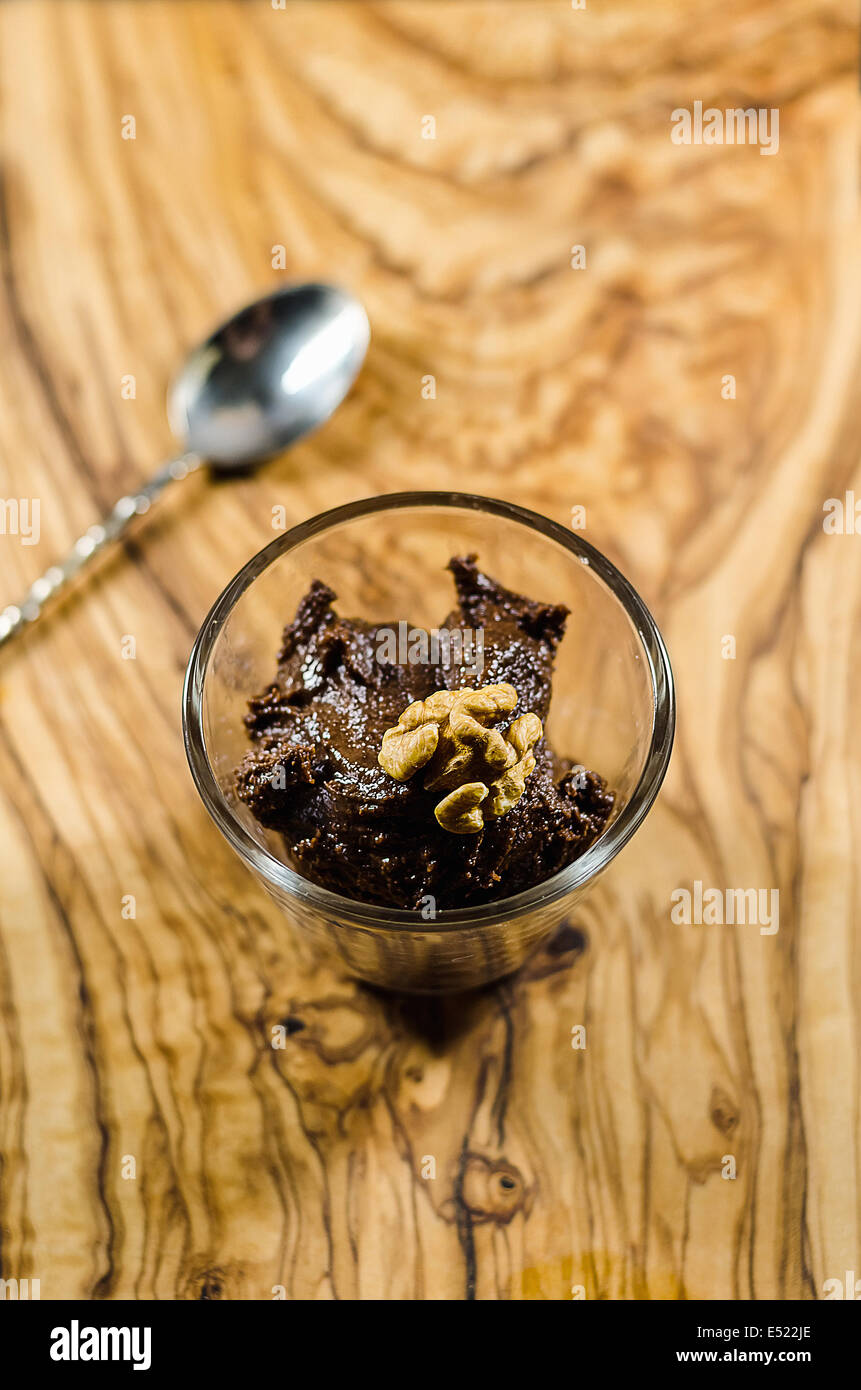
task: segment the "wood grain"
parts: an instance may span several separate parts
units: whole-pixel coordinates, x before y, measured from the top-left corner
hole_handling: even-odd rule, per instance
[[[64,610],[4,655],[0,675],[0,1273],[41,1279],[42,1297],[272,1298],[498,1299],[633,1298],[824,1297],[825,1281],[859,1269],[859,944],[861,536],[824,533],[823,502],[861,488],[855,7],[842,0],[679,4],[453,3],[38,3],[0,8],[0,490],[41,502],[40,543],[1,536],[2,591],[10,600],[171,447],[163,411],[165,382],[188,344],[245,298],[286,278],[337,278],[363,296],[375,331],[368,365],[351,399],[324,430],[258,477],[225,486],[191,479]],[[469,1000],[411,1002],[369,993],[281,943],[276,913],[210,825],[185,769],[179,722],[180,683],[193,635],[212,600],[246,558],[271,538],[274,505],[293,523],[336,502],[405,486],[462,487],[519,501],[564,522],[585,505],[588,537],[622,567],[652,607],[670,643],[681,707],[676,755],[659,807],[575,920],[518,978]],[[781,148],[673,145],[669,113],[694,102],[779,108]],[[698,879],[707,886],[780,888],[780,928],[673,925],[670,894]],[[286,1022],[287,1047],[269,1047],[271,1023]],[[586,247],[586,269],[569,266],[574,244]]]

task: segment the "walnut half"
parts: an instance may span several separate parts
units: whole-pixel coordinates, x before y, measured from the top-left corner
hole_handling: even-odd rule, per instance
[[[536,766],[532,749],[544,733],[538,715],[530,712],[514,720],[504,735],[490,723],[515,709],[519,695],[512,685],[501,683],[477,689],[437,690],[426,700],[413,702],[401,715],[396,726],[385,731],[378,760],[383,769],[397,781],[406,781],[425,767],[425,790],[447,792],[435,809],[436,820],[444,829],[457,834],[477,834],[484,828],[486,818],[497,818],[511,809],[523,794],[526,778]]]
[[[453,705],[457,692],[437,691],[426,700],[412,702],[400,716],[397,725],[385,731],[378,759],[379,764],[396,781],[405,782],[430,761],[438,745],[440,725],[445,721]]]

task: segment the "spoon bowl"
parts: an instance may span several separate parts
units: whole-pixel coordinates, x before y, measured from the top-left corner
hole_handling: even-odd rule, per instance
[[[251,304],[221,326],[190,355],[168,394],[168,415],[171,428],[185,448],[219,471],[247,470],[278,453],[325,422],[347,394],[362,365],[371,335],[367,316],[361,304],[345,291],[330,285],[311,283],[288,287]]]

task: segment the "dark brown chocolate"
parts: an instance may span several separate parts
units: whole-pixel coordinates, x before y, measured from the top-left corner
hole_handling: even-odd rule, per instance
[[[378,660],[380,635],[398,628],[398,623],[373,625],[340,617],[333,608],[335,593],[315,580],[284,635],[274,684],[250,701],[246,724],[253,746],[236,772],[237,793],[263,825],[282,834],[287,862],[309,880],[352,899],[390,907],[452,909],[508,897],[550,877],[582,853],[601,834],[612,812],[613,796],[599,776],[556,756],[543,737],[535,748],[536,766],[517,805],[475,835],[456,835],[442,829],[433,817],[438,795],[423,790],[421,771],[405,784],[394,781],[376,762],[384,734],[412,701],[426,698],[436,689],[507,682],[517,688],[518,708],[497,726],[503,733],[512,719],[530,710],[546,720],[551,695],[554,654],[563,636],[568,610],[561,606],[538,603],[503,588],[477,568],[475,556],[450,561],[458,602],[442,628],[484,632],[483,668],[479,678],[451,660],[394,663]]]

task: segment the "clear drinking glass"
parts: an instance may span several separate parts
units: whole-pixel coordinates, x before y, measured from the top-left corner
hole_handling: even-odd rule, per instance
[[[661,635],[640,597],[612,564],[573,531],[508,502],[455,493],[414,492],[375,497],[333,509],[290,530],[253,557],[227,586],[203,623],[190,657],[183,696],[184,738],[192,775],[205,805],[226,839],[296,926],[351,973],[372,984],[399,991],[430,993],[470,989],[511,973],[559,925],[640,826],[656,797],[669,761],[674,731],[674,697],[671,667]],[[542,601],[567,604],[572,613],[557,657],[547,735],[556,752],[600,773],[617,796],[613,817],[601,837],[578,859],[551,878],[517,895],[479,907],[440,911],[432,922],[411,910],[395,910],[344,898],[303,878],[283,861],[278,835],[261,827],[234,793],[233,773],[249,746],[243,722],[248,698],[272,682],[282,632],[315,577],[335,590],[340,613],[386,625],[405,619],[415,626],[435,627],[454,605],[451,577],[445,568],[451,556],[476,553],[481,567],[508,588]]]

